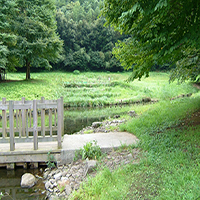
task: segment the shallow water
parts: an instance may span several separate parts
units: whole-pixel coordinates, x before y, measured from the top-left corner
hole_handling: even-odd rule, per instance
[[[40,175],[40,170],[37,169],[33,170],[29,169],[25,170],[21,168],[18,168],[14,170],[8,171],[6,169],[0,168],[0,193],[2,192],[4,195],[1,200],[33,200],[31,199],[37,200],[41,200],[45,199],[45,194],[42,194],[45,190],[42,180],[39,181],[33,188],[29,189],[24,189],[20,187],[21,176],[25,173],[29,172],[35,175]],[[92,122],[104,120],[106,118],[121,114],[132,108],[128,106],[126,108],[114,107],[109,107],[87,108],[78,108],[66,109],[64,113],[64,118],[65,134],[72,134],[79,131],[85,127],[90,126]]]
[[[40,178],[35,187],[29,189],[25,188],[21,188],[20,184],[21,180],[21,176],[25,173],[29,172],[30,173],[41,176],[41,173],[39,169],[31,169],[25,170],[21,168],[18,168],[14,170],[8,170],[1,168],[0,171],[0,192],[2,192],[4,196],[3,195],[2,200],[33,200],[33,199],[37,200],[41,200],[45,198],[45,194],[42,194],[45,190],[43,182],[40,180]]]

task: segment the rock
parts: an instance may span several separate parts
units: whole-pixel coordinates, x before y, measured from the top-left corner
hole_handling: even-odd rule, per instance
[[[66,185],[65,188],[65,192],[67,195],[71,194],[72,190],[71,186],[70,185]]]
[[[102,122],[93,122],[92,125],[93,128],[97,128],[101,126],[102,124]]]
[[[54,177],[54,178],[56,181],[60,179],[62,175],[62,173],[57,173],[59,174],[55,174]]]
[[[93,172],[97,165],[97,161],[95,160],[88,160],[86,161],[85,172],[85,176],[89,173]]]
[[[80,186],[81,183],[86,180],[87,182],[87,178],[86,175],[93,176],[93,178],[96,174],[96,171],[94,169],[97,167],[98,161],[94,160],[88,160],[84,161],[80,160],[71,163],[64,166],[63,167],[44,172],[44,176],[46,177],[45,184],[46,192],[46,196],[50,199],[68,199],[69,196],[73,190],[78,190]],[[139,150],[135,149],[131,150],[133,151],[128,150],[124,150],[120,152],[114,151],[109,152],[107,156],[103,158],[99,164],[109,168],[111,171],[115,169],[121,165],[123,165],[131,163],[136,164],[136,161]],[[116,123],[119,123],[119,120],[115,120]]]
[[[70,181],[68,180],[61,180],[63,181],[58,181],[58,185],[60,188],[65,187],[65,186],[70,184]]]
[[[33,175],[29,173],[25,173],[21,178],[21,187],[26,188],[30,188],[34,186],[36,184],[37,180],[34,175]]]
[[[45,189],[48,190],[53,188],[53,186],[50,181],[47,181],[45,184]]]
[[[144,103],[148,102],[151,102],[151,98],[149,97],[145,97],[147,98],[142,98],[142,102],[146,102]]]
[[[135,111],[129,111],[128,113],[131,117],[135,117],[137,115]]]

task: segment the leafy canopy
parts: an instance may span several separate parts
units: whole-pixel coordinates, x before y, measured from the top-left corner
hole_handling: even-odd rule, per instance
[[[62,42],[56,32],[57,27],[56,22],[56,8],[54,0],[0,0],[0,54],[2,58],[0,58],[0,64],[4,67],[6,66],[8,69],[18,67],[26,67],[27,70],[26,75],[26,79],[30,79],[30,67],[43,67],[50,68],[51,66],[48,62],[57,62],[60,57],[62,50]]]
[[[114,54],[121,62],[125,69],[133,68],[133,73],[129,80],[132,80],[138,78],[140,79],[143,75],[148,75],[153,64],[163,64],[168,63],[176,66],[172,74],[171,79],[174,80],[176,78],[183,80],[190,78],[194,80],[197,78],[200,73],[200,39],[199,35],[200,31],[200,4],[199,0],[119,0],[105,0],[102,15],[106,17],[107,23],[113,25],[116,29],[131,36],[125,41],[119,42],[114,50]]]

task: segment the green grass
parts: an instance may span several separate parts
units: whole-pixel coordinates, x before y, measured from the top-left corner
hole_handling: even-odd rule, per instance
[[[167,73],[151,73],[149,78],[142,79],[142,81],[136,81],[129,83],[124,82],[130,74],[128,73],[94,73],[90,72],[77,75],[69,73],[56,72],[58,73],[32,73],[32,80],[28,81],[24,81],[25,74],[15,73],[8,74],[8,79],[19,80],[15,82],[0,83],[0,98],[5,97],[9,100],[20,100],[22,96],[29,100],[34,99],[39,99],[43,96],[47,99],[56,99],[63,95],[66,106],[100,106],[108,104],[114,104],[122,101],[128,103],[147,97],[159,99],[159,103],[153,104],[140,105],[129,107],[123,107],[122,110],[118,110],[113,106],[97,112],[91,110],[90,115],[93,116],[103,115],[108,116],[108,112],[123,115],[129,121],[120,127],[122,131],[127,131],[134,134],[141,140],[137,147],[141,150],[139,164],[131,165],[127,165],[112,172],[106,168],[98,172],[96,178],[89,178],[88,182],[84,183],[78,192],[74,193],[71,199],[100,199],[104,200],[115,199],[139,199],[178,200],[187,199],[196,200],[200,198],[200,187],[199,183],[200,173],[200,126],[193,127],[187,126],[181,126],[183,119],[189,116],[196,110],[200,110],[200,94],[197,89],[187,82],[178,86],[176,83],[168,84],[169,76]],[[181,98],[171,101],[168,100],[179,95],[193,93],[191,97],[185,98]],[[135,110],[138,115],[135,119],[124,114],[130,110]],[[70,111],[66,113],[72,117],[78,113],[82,119],[85,115],[83,111],[81,115],[79,111],[76,113]]]
[[[146,199],[169,200],[189,200],[187,199],[196,200],[200,198],[200,187],[199,183],[200,173],[200,125],[193,127],[189,125],[187,126],[181,126],[184,118],[189,116],[195,111],[200,109],[200,95],[199,93],[194,97],[181,100],[177,99],[172,103],[168,101],[158,103],[151,107],[146,106],[146,111],[144,110],[140,116],[129,121],[126,125],[122,125],[121,129],[135,134],[140,140],[138,147],[141,151],[139,164],[131,164],[120,168],[112,172],[106,168],[98,173],[95,178],[89,178],[88,182],[84,183],[79,191],[74,193],[71,197],[71,199],[100,199],[104,200],[115,199]]]
[[[185,83],[181,85],[177,85],[177,83],[168,84],[169,77],[168,73],[157,73],[155,72],[151,73],[149,78],[145,78],[140,81],[136,81],[129,83],[125,82],[131,73],[98,73],[89,72],[76,75],[72,73],[58,72],[50,72],[46,73],[32,73],[31,76],[32,79],[28,81],[24,80],[25,74],[19,73],[7,73],[7,79],[12,80],[18,80],[14,82],[0,83],[0,98],[6,97],[7,100],[21,100],[21,97],[25,97],[27,100],[38,99],[45,96],[45,99],[56,99],[62,97],[64,98],[65,106],[77,107],[94,106],[100,106],[114,104],[121,102],[128,104],[140,100],[145,97],[149,97],[154,99],[165,100],[183,94],[192,93],[196,93],[197,89],[193,88],[190,83]]]

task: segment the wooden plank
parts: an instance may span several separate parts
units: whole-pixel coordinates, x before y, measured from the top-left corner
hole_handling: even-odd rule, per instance
[[[29,128],[31,128],[32,123],[30,122],[32,122],[32,118],[31,111],[33,110],[29,109],[29,126],[30,124]]]
[[[20,108],[19,113],[19,135],[21,138],[22,134],[22,113]]]
[[[15,144],[18,143],[25,143],[29,142],[33,143],[34,142],[34,138],[33,136],[29,136],[29,138],[24,137],[18,138],[20,137],[15,137]],[[57,135],[53,135],[51,138],[51,136],[47,136],[44,138],[40,136],[38,136],[38,142],[44,142],[57,141]],[[0,139],[0,143],[9,143],[10,139],[7,137],[8,138]]]
[[[19,129],[19,125],[18,120],[19,116],[19,112],[18,111],[20,110],[16,110],[15,116],[16,120],[16,129]]]
[[[10,151],[14,151],[15,150],[14,135],[14,122],[13,107],[13,101],[9,101],[9,119],[10,133]]]
[[[58,149],[62,148],[61,142],[62,132],[62,116],[63,104],[62,99],[59,99],[57,100],[58,104],[57,117],[58,115],[57,120],[58,128],[57,132],[58,142]]]
[[[61,97],[61,113],[62,111],[61,121],[62,125],[61,123],[61,132],[62,130],[61,134],[61,138],[64,134],[64,104],[63,97]]]
[[[22,110],[22,136],[25,136],[25,110],[24,109],[20,109]],[[26,103],[25,102],[25,98],[23,96],[22,100],[22,104]]]
[[[7,136],[6,130],[7,126],[7,119],[6,114],[7,116],[6,112],[7,111],[2,109],[2,134],[4,138]],[[2,104],[6,104],[6,98],[2,98]]]
[[[29,133],[28,120],[28,110],[27,108],[25,112],[26,116],[26,137],[28,138],[29,137]]]
[[[57,108],[57,104],[56,103],[52,103],[48,104],[46,102],[44,103],[38,103],[37,105],[37,109],[44,109]]]
[[[52,138],[52,109],[49,109],[49,123],[50,135]]]
[[[23,109],[24,110],[28,109],[32,109],[32,104],[28,104],[16,105],[14,103],[14,107],[12,107],[16,110]]]
[[[57,127],[57,110],[55,108],[54,115],[54,127]]]
[[[32,127],[30,128],[28,128],[29,133],[30,132],[33,132],[34,130],[34,128]],[[46,125],[45,129],[48,133],[50,130],[51,129],[47,126]],[[52,131],[57,131],[57,127],[53,127],[52,125]],[[18,129],[14,127],[14,132],[19,132],[19,129]],[[38,132],[41,131],[41,127],[37,127]],[[7,130],[8,133],[10,129],[9,128],[5,129]],[[0,128],[0,133],[2,129],[3,128]],[[25,137],[25,136],[24,135],[24,137]]]
[[[37,150],[38,148],[38,133],[37,126],[38,128],[37,113],[37,104],[36,100],[33,100],[33,128],[34,142],[34,150]]]
[[[44,138],[45,136],[45,109],[43,108],[41,108],[41,134]],[[41,97],[41,103],[44,103],[45,99],[44,101],[44,97]]]
[[[0,105],[0,110],[8,110],[9,106],[7,105]]]

